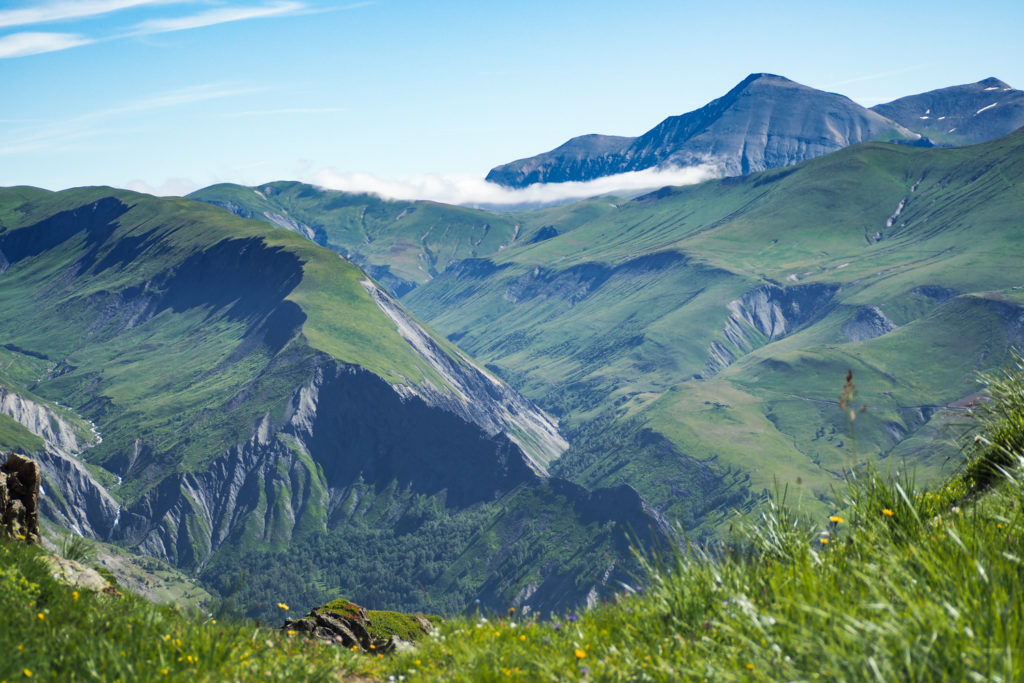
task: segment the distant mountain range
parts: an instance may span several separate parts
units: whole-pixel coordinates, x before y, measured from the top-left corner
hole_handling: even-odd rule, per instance
[[[821,91],[773,74],[752,74],[723,96],[695,111],[669,118],[638,138],[587,134],[577,137],[548,152],[493,168],[485,179],[507,187],[524,187],[532,184],[592,180],[600,177],[653,168],[711,165],[719,175],[733,176],[790,165],[864,141],[890,141],[927,146],[975,143],[1006,135],[1024,124],[1024,94],[993,78],[969,85],[957,86],[908,97],[868,109],[839,94]]]

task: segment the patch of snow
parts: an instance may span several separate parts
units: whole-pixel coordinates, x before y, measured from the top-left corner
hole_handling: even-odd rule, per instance
[[[254,193],[266,201],[266,197],[263,193],[256,189],[253,189]]]
[[[992,91],[1001,89],[997,86],[991,86],[993,87],[988,87],[983,90],[987,91]]]
[[[955,131],[956,130],[955,126],[954,128],[949,129],[948,133],[951,133]]]
[[[836,267],[836,269],[842,269],[848,267],[850,264],[850,262],[846,262]]]
[[[983,112],[996,106],[999,103],[993,103],[989,105],[980,109],[976,112],[975,116]]]
[[[930,108],[926,110],[925,114],[930,114],[931,112]]]
[[[941,116],[940,118],[939,116],[937,120],[941,120],[940,121],[945,119],[946,118],[945,116]]]
[[[919,117],[920,119],[925,120],[930,119],[930,116],[925,115]]]
[[[786,278],[787,281],[790,281],[795,282],[799,280],[799,276],[796,274],[789,274]]]

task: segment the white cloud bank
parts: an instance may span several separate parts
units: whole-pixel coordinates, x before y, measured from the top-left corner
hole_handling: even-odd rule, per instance
[[[324,188],[355,193],[372,193],[387,199],[412,200],[430,200],[450,204],[478,206],[502,206],[548,204],[619,192],[632,192],[669,186],[693,184],[721,176],[719,169],[711,164],[694,167],[651,169],[608,176],[590,181],[535,184],[521,189],[507,188],[474,176],[430,175],[401,179],[384,179],[368,173],[340,173],[332,169],[326,169],[314,174],[310,181]]]

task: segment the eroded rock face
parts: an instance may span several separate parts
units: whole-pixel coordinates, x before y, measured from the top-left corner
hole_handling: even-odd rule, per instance
[[[834,306],[833,299],[839,289],[838,285],[822,284],[798,285],[784,288],[768,283],[754,289],[728,304],[729,316],[722,330],[724,342],[713,342],[709,348],[708,373],[712,374],[732,363],[739,357],[757,347],[785,336],[803,326],[820,319]]]
[[[44,448],[31,454],[40,471],[42,487],[40,491],[39,510],[46,518],[83,536],[93,538],[107,538],[116,525],[120,514],[120,506],[77,457],[87,444],[81,444],[73,426],[47,405],[28,399],[0,386],[0,413],[7,415],[44,440]],[[56,495],[46,495],[47,488]]]
[[[12,538],[22,538],[31,543],[39,543],[39,506],[40,472],[38,464],[18,454],[10,453],[0,469],[0,531]]]

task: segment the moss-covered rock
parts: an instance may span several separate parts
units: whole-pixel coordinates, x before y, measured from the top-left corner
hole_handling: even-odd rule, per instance
[[[388,651],[409,647],[431,631],[436,623],[441,622],[441,617],[380,610],[367,610],[363,607],[345,599],[339,598],[314,609],[305,617],[295,620],[286,620],[282,629],[306,634],[322,641],[338,643],[346,647],[378,651]]]

